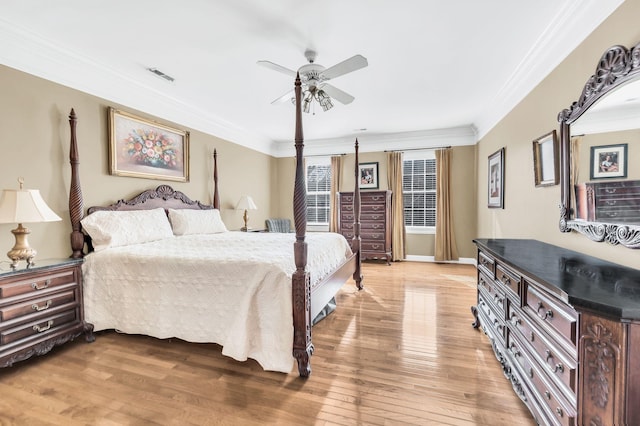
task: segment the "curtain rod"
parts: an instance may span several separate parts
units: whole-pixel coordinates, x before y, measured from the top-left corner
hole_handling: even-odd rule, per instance
[[[386,150],[383,152],[402,152],[406,151],[423,150],[428,150],[447,149],[452,147],[450,146],[435,146],[437,147],[421,148],[414,148],[399,150]]]
[[[348,154],[346,153],[338,153],[336,154],[323,154],[307,155],[303,156],[306,158],[311,157],[323,157],[340,156],[344,156]]]

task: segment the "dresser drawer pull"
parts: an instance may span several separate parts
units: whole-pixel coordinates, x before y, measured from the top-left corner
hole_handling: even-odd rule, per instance
[[[52,280],[48,279],[44,282],[44,285],[40,287],[39,288],[38,283],[33,283],[32,282],[31,287],[36,290],[40,290],[45,289],[50,285],[51,281]]]
[[[554,369],[554,372],[558,372],[558,371],[562,373],[564,372],[564,367],[562,363],[557,363]]]
[[[521,324],[521,319],[517,317],[518,316],[514,313],[511,314],[510,323],[511,321],[512,325],[517,326]]]
[[[549,309],[542,315],[541,316],[542,319],[545,320],[548,318],[553,318],[553,311]],[[537,307],[537,311],[540,316],[540,310],[544,308],[544,306],[542,302],[540,301],[538,301]]]
[[[563,417],[563,410],[559,407],[556,408],[556,413],[557,413],[559,417]]]
[[[504,275],[502,275],[501,279],[502,283],[508,286],[512,285],[511,284],[511,280],[508,276]]]
[[[545,352],[546,356],[545,361],[548,362],[549,360],[550,359],[554,358],[553,354],[551,353],[549,349],[548,348]]]
[[[486,267],[488,266],[489,262],[488,260],[482,257],[481,258],[481,264]]]
[[[47,325],[43,327],[38,326],[40,325],[35,325],[33,326],[33,330],[39,333],[49,330],[52,326],[54,322],[52,321],[54,320],[49,320],[47,323]]]
[[[551,399],[551,395],[549,391],[547,390],[546,389],[545,394],[546,398],[550,400]]]
[[[32,310],[39,311],[37,312],[42,311],[48,309],[51,305],[52,304],[52,300],[48,300],[44,305],[40,306],[36,304],[32,304],[31,306]]]
[[[503,299],[501,298],[497,295],[494,296],[494,302],[495,300],[496,304],[502,305],[503,303]]]
[[[517,349],[516,345],[513,343],[512,343],[509,348],[512,353],[517,357],[521,355],[521,351]]]
[[[379,249],[380,247],[380,245],[378,244],[372,244],[371,247],[375,250]]]

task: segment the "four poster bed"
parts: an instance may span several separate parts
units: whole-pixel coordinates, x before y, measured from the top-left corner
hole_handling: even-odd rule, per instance
[[[358,142],[355,147],[354,239],[349,243],[338,233],[314,233],[306,235],[306,193],[303,160],[303,145],[301,107],[301,83],[298,76],[295,83],[296,109],[296,174],[294,192],[294,212],[295,234],[228,232],[220,220],[216,152],[213,157],[214,205],[203,204],[166,185],[146,191],[131,199],[103,207],[90,207],[85,218],[78,169],[79,160],[76,137],[76,117],[73,109],[70,116],[71,134],[70,160],[72,172],[69,204],[72,227],[71,240],[72,258],[84,257],[83,281],[86,322],[93,324],[96,331],[109,329],[161,338],[177,337],[188,341],[217,343],[223,347],[222,353],[238,360],[256,359],[264,369],[289,373],[295,358],[300,376],[307,377],[311,373],[310,358],[314,349],[311,336],[312,321],[334,297],[346,280],[352,276],[358,288],[362,288],[360,249],[360,203],[358,179]],[[85,244],[90,250],[85,255]]]

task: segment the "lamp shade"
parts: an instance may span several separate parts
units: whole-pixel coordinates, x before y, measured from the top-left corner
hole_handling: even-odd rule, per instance
[[[258,208],[250,196],[246,195],[242,195],[240,199],[237,203],[235,209],[238,210],[254,210]]]
[[[50,209],[41,196],[39,190],[29,189],[25,189],[15,190],[5,189],[0,200],[0,223],[31,223],[57,221],[63,220],[57,214]]]

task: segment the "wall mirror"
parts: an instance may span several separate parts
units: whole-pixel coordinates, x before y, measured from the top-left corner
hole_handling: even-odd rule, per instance
[[[559,113],[560,131],[560,156],[561,214],[559,227],[562,232],[577,231],[594,241],[640,249],[640,43],[630,49],[617,45],[610,48],[600,58],[594,74],[587,81],[578,100]]]

